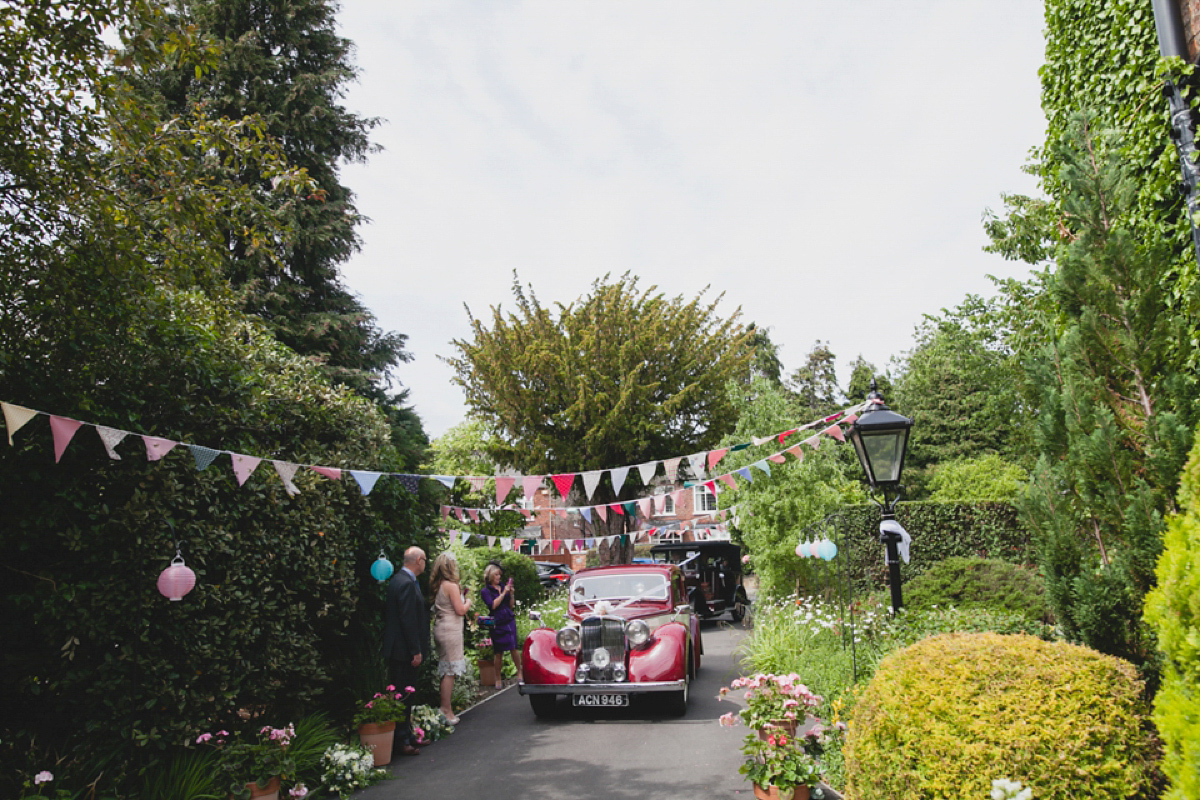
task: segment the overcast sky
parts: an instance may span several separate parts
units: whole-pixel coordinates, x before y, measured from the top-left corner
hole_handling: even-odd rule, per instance
[[[344,0],[341,33],[355,43],[360,79],[345,98],[348,109],[384,120],[372,136],[385,150],[342,172],[370,224],[362,227],[363,249],[344,269],[346,281],[387,329],[406,334],[414,360],[397,371],[432,439],[465,418],[463,398],[439,356],[453,355],[451,340],[471,336],[464,304],[483,318],[496,303],[512,309],[512,271],[547,305],[583,296],[597,277],[629,271],[671,295],[724,294],[722,309],[769,329],[788,372],[800,365],[816,340],[828,341],[839,360],[839,382],[847,382],[846,364],[860,354],[881,368],[908,348],[921,315],[959,304],[967,293],[994,294],[988,275],[1025,277],[1029,268],[983,252],[982,211],[1002,208],[1001,193],[1035,193],[1035,182],[1020,169],[1044,133],[1037,74],[1044,48],[1041,0],[794,0],[782,2],[680,0],[501,2],[482,0]]]

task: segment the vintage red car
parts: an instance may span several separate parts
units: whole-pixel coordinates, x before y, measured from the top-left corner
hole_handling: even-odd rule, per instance
[[[703,650],[698,618],[687,596],[683,573],[673,564],[636,564],[590,568],[574,574],[568,592],[568,623],[558,631],[546,626],[532,631],[525,641],[523,651],[523,679],[518,686],[521,694],[529,696],[533,711],[539,718],[553,713],[559,695],[569,696],[574,707],[628,706],[636,695],[664,693],[674,712],[681,715],[686,711],[691,680],[695,677]]]

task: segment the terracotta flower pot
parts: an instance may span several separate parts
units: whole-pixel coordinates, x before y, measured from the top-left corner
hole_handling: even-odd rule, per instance
[[[361,744],[372,750],[375,767],[386,766],[391,761],[396,722],[390,721],[383,723],[367,723],[360,725],[358,731]]]
[[[278,800],[280,787],[280,778],[276,775],[264,786],[260,786],[255,782],[250,782],[246,784],[251,792],[251,797],[261,800]]]
[[[757,800],[809,800],[810,794],[810,786],[798,786],[790,788],[784,788],[773,786],[761,786],[755,782],[754,787],[754,795]]]
[[[496,685],[497,679],[494,661],[488,660],[479,660],[477,664],[479,671],[481,686],[487,687]]]

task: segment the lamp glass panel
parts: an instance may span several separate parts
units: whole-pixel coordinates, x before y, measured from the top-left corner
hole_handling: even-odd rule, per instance
[[[875,433],[862,433],[862,445],[869,459],[875,483],[898,482],[903,461],[904,447],[907,431],[902,429]]]

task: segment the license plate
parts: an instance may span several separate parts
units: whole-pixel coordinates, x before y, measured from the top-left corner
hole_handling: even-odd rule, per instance
[[[629,706],[629,696],[626,694],[576,694],[572,696],[572,705],[576,707],[619,707]]]

